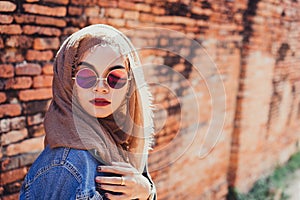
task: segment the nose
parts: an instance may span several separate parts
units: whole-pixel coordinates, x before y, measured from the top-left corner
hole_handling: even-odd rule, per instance
[[[94,93],[95,92],[108,93],[109,91],[109,87],[106,82],[107,81],[100,80],[99,79],[93,88]]]

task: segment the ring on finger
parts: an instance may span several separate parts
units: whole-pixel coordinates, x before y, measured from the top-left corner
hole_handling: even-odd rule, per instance
[[[119,177],[121,178],[121,184],[120,185],[124,186],[125,184],[125,180],[123,176]]]

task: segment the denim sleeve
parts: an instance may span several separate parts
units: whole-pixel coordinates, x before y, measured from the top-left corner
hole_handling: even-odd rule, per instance
[[[26,199],[26,200],[33,199],[49,200],[66,199],[76,199],[76,193],[79,192],[78,189],[80,185],[80,181],[73,172],[68,169],[64,166],[60,165],[60,166],[45,168],[39,171],[30,178],[30,176],[27,176],[21,189],[20,198],[21,200]]]

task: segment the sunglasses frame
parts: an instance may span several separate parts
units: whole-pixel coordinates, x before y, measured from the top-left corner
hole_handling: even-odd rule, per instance
[[[98,75],[94,70],[89,68],[90,67],[86,67],[81,69],[76,72],[75,77],[72,77],[72,80],[75,80],[76,84],[80,87],[84,89],[89,89],[95,87],[99,82],[100,81],[105,81],[108,86],[112,89],[120,89],[124,87],[125,85],[120,88],[115,88],[111,87],[107,80],[108,77],[111,72],[115,70],[119,70],[118,69],[114,69],[112,70],[108,73],[107,74],[105,78],[99,77],[98,76]],[[95,74],[96,80],[96,81],[94,85],[90,87],[86,88],[82,87],[78,84],[76,79],[77,75],[80,71],[84,70],[86,69],[90,70]],[[127,73],[127,80],[126,84],[131,80],[130,73],[129,73],[125,70]]]

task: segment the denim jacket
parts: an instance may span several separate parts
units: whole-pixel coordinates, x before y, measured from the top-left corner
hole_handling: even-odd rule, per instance
[[[103,191],[99,193],[96,189],[95,177],[99,175],[105,175],[96,171],[97,166],[101,164],[89,151],[67,148],[64,147],[51,149],[47,146],[31,167],[23,182],[20,194],[20,199],[33,200],[41,199],[46,200],[50,199],[57,200],[66,200],[70,199],[83,200],[92,199],[90,200],[106,199]],[[153,184],[147,171],[142,174]],[[155,194],[153,199],[157,199]]]

